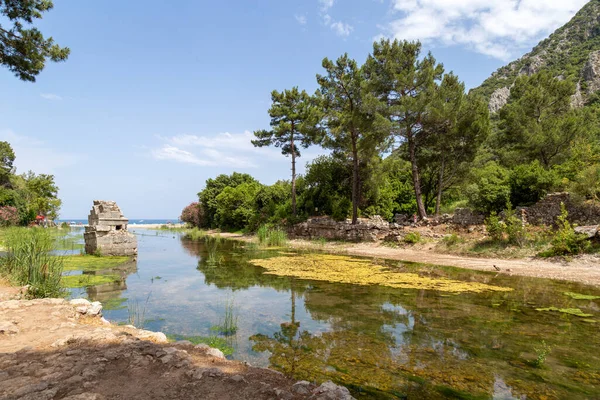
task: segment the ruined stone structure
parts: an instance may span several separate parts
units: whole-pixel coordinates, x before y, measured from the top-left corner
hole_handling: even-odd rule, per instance
[[[116,203],[113,201],[104,201],[94,200],[93,207],[88,218],[88,225],[85,229],[84,237],[85,239],[85,250],[87,254],[95,254],[99,253],[103,255],[118,256],[132,256],[137,255],[137,240],[135,236],[127,231],[128,219],[124,217]]]

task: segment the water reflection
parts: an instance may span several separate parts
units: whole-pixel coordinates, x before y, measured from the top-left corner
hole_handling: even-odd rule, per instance
[[[600,397],[600,363],[598,327],[598,302],[589,300],[575,300],[562,293],[571,292],[600,295],[600,290],[581,285],[523,278],[515,278],[455,269],[394,263],[395,267],[424,274],[512,287],[515,291],[457,295],[432,291],[398,289],[376,286],[358,286],[297,279],[264,274],[264,270],[247,263],[252,259],[281,255],[276,251],[265,251],[231,241],[192,241],[170,234],[138,236],[139,256],[137,267],[122,271],[127,287],[97,288],[87,294],[92,298],[105,298],[117,302],[123,298],[144,300],[149,296],[147,315],[152,320],[147,327],[183,336],[211,335],[211,329],[223,316],[227,299],[234,299],[239,326],[232,342],[235,348],[234,357],[257,365],[268,366],[299,379],[322,381],[330,379],[345,385],[362,398],[406,398],[583,399]],[[545,307],[578,308],[594,317],[582,318],[557,312],[535,311]],[[533,365],[543,340],[552,349],[539,369]],[[109,319],[120,321],[127,320],[127,310],[115,309],[105,312]]]

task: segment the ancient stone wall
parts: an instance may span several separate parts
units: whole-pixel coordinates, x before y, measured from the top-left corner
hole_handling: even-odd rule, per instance
[[[362,218],[358,220],[358,224],[352,225],[351,220],[338,222],[328,217],[319,217],[311,218],[305,222],[296,225],[290,228],[288,235],[292,238],[319,239],[338,240],[358,242],[374,242],[382,239],[391,234],[392,230],[402,231],[401,226],[392,227],[388,222],[377,216],[367,219]]]
[[[525,211],[527,222],[533,225],[552,225],[556,223],[557,218],[561,213],[561,203],[564,204],[569,214],[568,220],[572,223],[582,225],[596,225],[600,224],[600,205],[576,202],[571,197],[569,193],[556,193],[548,195],[533,206],[523,208]]]
[[[85,229],[84,237],[85,241],[85,250],[87,254],[98,254],[116,256],[132,256],[137,255],[137,240],[135,236],[127,231],[128,219],[124,217],[116,203],[112,201],[103,201],[95,200],[93,207],[88,218],[88,225]]]

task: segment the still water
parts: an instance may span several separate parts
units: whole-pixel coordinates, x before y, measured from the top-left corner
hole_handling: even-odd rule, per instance
[[[289,250],[262,250],[232,241],[192,241],[172,232],[137,230],[139,253],[137,262],[119,268],[122,282],[83,289],[73,289],[73,296],[83,295],[103,302],[105,318],[115,322],[127,322],[132,308],[148,329],[183,338],[190,336],[217,337],[232,350],[231,358],[248,361],[252,365],[270,367],[298,379],[321,382],[331,380],[347,386],[357,398],[446,399],[600,399],[600,296],[600,289],[578,284],[573,284],[390,261],[390,266],[432,277],[441,277],[513,288],[511,292],[453,293],[422,290],[331,283],[267,275],[263,269],[250,264],[249,260],[287,254]],[[219,328],[227,321],[233,321],[236,328],[233,334],[223,335]],[[582,299],[572,293],[590,296]]]

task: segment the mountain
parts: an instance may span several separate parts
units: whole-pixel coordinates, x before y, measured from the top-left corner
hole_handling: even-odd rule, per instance
[[[506,103],[510,93],[510,88],[517,77],[521,75],[530,75],[546,69],[559,79],[570,79],[577,83],[577,92],[573,99],[573,106],[582,107],[590,96],[600,89],[600,0],[592,0],[583,7],[569,22],[542,41],[529,53],[517,60],[499,69],[479,87],[472,90],[489,99],[490,110],[495,113]]]

